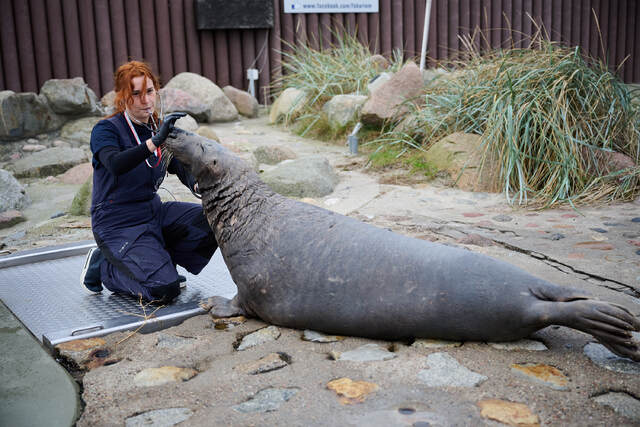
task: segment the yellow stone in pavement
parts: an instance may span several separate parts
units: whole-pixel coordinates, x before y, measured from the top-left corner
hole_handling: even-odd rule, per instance
[[[523,375],[528,378],[535,380],[555,389],[562,390],[566,390],[568,386],[568,379],[562,372],[555,367],[543,364],[534,364],[531,363],[527,364],[512,364],[511,367],[512,372]]]
[[[523,427],[536,427],[540,425],[539,417],[532,413],[530,409],[525,404],[496,399],[487,399],[478,402],[477,405],[481,410],[481,416],[512,426]]]
[[[60,351],[64,351],[73,352],[83,351],[102,346],[106,344],[105,340],[101,338],[91,338],[87,339],[76,340],[70,341],[59,344],[55,347]]]
[[[171,382],[186,381],[194,377],[198,373],[195,369],[177,367],[175,366],[164,366],[157,368],[147,368],[137,374],[134,378],[134,382],[137,386],[150,387],[165,384]]]
[[[344,377],[328,382],[327,388],[336,392],[341,397],[340,402],[345,405],[358,403],[362,403],[370,393],[377,391],[379,387],[375,384],[364,381],[354,381],[348,378]]]

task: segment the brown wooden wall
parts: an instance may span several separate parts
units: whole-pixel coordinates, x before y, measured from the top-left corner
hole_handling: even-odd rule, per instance
[[[116,67],[129,59],[143,59],[150,62],[165,82],[177,73],[188,71],[203,74],[221,87],[229,84],[247,90],[246,69],[253,66],[260,70],[260,101],[264,103],[267,84],[279,74],[280,51],[287,49],[281,40],[291,43],[329,44],[332,40],[331,30],[342,28],[358,32],[359,39],[374,51],[389,54],[395,49],[403,49],[406,57],[419,56],[421,44],[426,0],[379,0],[380,12],[375,14],[283,14],[281,0],[272,0],[276,11],[274,29],[246,30],[196,30],[193,0],[0,0],[0,89],[37,92],[46,79],[82,76],[99,96],[112,89],[112,75]],[[640,2],[636,0],[433,0],[428,48],[429,57],[440,59],[462,48],[458,36],[476,28],[482,29],[491,47],[508,46],[511,39],[516,46],[523,46],[522,39],[537,29],[528,15],[545,26],[551,38],[572,46],[579,45],[592,56],[604,57],[614,70],[623,62],[617,73],[627,82],[640,82],[640,31],[636,25],[640,17]],[[600,32],[593,14],[598,17]]]

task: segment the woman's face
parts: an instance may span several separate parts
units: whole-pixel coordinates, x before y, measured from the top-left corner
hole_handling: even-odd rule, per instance
[[[127,108],[128,113],[134,118],[139,121],[147,123],[154,109],[156,97],[156,92],[151,79],[145,76],[139,76],[132,79],[132,85],[133,85],[131,102]],[[142,91],[144,79],[146,79],[146,89]]]

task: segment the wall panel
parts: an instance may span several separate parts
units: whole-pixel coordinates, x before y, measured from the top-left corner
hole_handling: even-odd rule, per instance
[[[241,89],[247,89],[246,68],[253,67],[260,71],[257,92],[261,103],[269,99],[270,84],[281,76],[282,52],[290,52],[290,46],[307,43],[314,48],[326,48],[336,42],[335,33],[344,29],[354,35],[373,52],[390,56],[394,49],[403,49],[406,58],[420,58],[426,0],[379,0],[380,12],[373,14],[317,14],[295,15],[283,13],[283,0],[274,0],[274,27],[270,29],[231,29],[197,30],[194,0],[0,0],[3,12],[0,18],[0,89],[19,91],[38,91],[43,82],[50,78],[68,78],[80,76],[100,95],[112,89],[112,76],[116,66],[129,59],[145,59],[165,82],[179,72],[188,71],[204,75],[221,87],[231,84]],[[581,46],[583,54],[602,58],[626,82],[640,82],[640,31],[637,27],[640,17],[640,4],[635,0],[432,0],[427,65],[432,66],[464,49],[459,37],[471,34],[476,48],[528,47],[530,38],[542,26],[551,39],[569,46]]]

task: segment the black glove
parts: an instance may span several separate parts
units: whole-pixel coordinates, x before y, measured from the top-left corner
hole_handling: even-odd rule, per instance
[[[163,122],[158,131],[151,139],[153,144],[158,148],[162,145],[167,137],[174,127],[175,121],[182,117],[186,116],[186,113],[180,112],[176,112],[170,114],[165,117]]]

